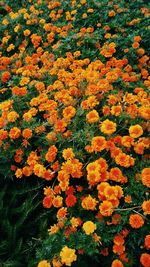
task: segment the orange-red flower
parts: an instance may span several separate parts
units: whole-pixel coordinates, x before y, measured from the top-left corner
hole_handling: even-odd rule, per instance
[[[142,266],[146,267],[150,267],[150,254],[146,253],[143,253],[140,258],[140,262],[142,265]]]
[[[1,78],[2,82],[6,83],[9,79],[10,79],[11,75],[9,71],[5,71],[4,73],[3,71]]]
[[[150,234],[148,235],[146,235],[144,240],[144,244],[146,249],[150,249]]]
[[[146,187],[150,187],[150,168],[144,168],[142,171],[142,181],[143,185],[148,186]]]
[[[53,146],[49,146],[51,147],[49,148],[47,154],[46,152],[45,159],[49,162],[53,162],[55,160],[57,153],[58,150],[57,149],[55,145],[51,145]]]
[[[144,220],[141,215],[135,214],[131,214],[129,218],[129,223],[131,226],[131,227],[136,229],[141,228],[144,224]]]
[[[77,200],[77,198],[72,194],[71,194],[67,196],[65,201],[67,206],[68,207],[72,207],[76,204]]]
[[[22,131],[22,136],[26,139],[28,139],[32,137],[32,130],[29,128],[27,128]]]

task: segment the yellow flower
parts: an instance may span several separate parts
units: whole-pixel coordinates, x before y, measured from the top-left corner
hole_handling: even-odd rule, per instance
[[[38,267],[51,267],[50,263],[46,260],[43,260],[39,262],[37,266]]]
[[[88,221],[84,223],[82,227],[86,234],[89,235],[93,233],[96,229],[97,227],[95,226],[97,225],[92,222],[92,221]]]
[[[72,217],[70,221],[71,225],[74,227],[78,227],[79,225],[79,219],[74,217]]]
[[[50,235],[55,234],[58,232],[59,228],[55,223],[54,225],[49,228],[51,229],[48,229],[48,232]]]
[[[7,26],[9,23],[10,22],[6,19],[5,18],[2,22],[3,25]]]
[[[137,138],[143,134],[143,130],[141,126],[137,124],[137,125],[130,126],[129,131],[130,136],[134,138]]]
[[[109,135],[115,132],[116,130],[116,123],[113,122],[108,119],[106,119],[106,120],[102,122],[100,128],[101,132],[102,132]]]
[[[77,257],[75,253],[75,249],[72,249],[66,246],[64,247],[63,248],[60,253],[61,260],[63,264],[66,264],[66,266],[71,266],[72,262],[77,260]]]
[[[72,159],[76,156],[75,155],[72,149],[73,148],[66,148],[68,149],[64,149],[63,152],[63,157],[65,160]]]
[[[15,122],[16,120],[19,116],[20,115],[16,112],[14,111],[10,111],[12,112],[9,112],[7,116],[8,122]]]

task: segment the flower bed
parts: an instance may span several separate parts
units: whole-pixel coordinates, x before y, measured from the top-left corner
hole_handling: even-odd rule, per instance
[[[2,25],[1,59],[0,120],[0,130],[1,162],[0,171],[8,179],[15,176],[19,183],[20,179],[34,179],[35,176],[45,182],[43,197],[43,209],[51,209],[53,214],[49,221],[49,230],[45,229],[45,239],[41,241],[36,257],[39,261],[38,267],[83,266],[87,267],[91,259],[105,267],[139,266],[150,267],[150,236],[148,231],[149,227],[150,203],[149,195],[150,179],[149,156],[149,141],[148,137],[150,112],[148,91],[150,87],[150,81],[148,71],[149,59],[148,54],[149,50],[148,43],[149,16],[147,4],[143,1],[92,1],[88,0],[72,1],[28,1],[21,6],[6,4],[2,6],[3,13],[1,17]]]

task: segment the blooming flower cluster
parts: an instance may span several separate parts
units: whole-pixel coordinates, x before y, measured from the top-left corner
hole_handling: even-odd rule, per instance
[[[14,176],[18,179],[32,179],[36,177],[44,181],[43,209],[52,209],[53,216],[48,231],[48,235],[42,243],[42,249],[36,254],[39,260],[38,267],[52,267],[71,266],[75,262],[79,263],[83,256],[99,257],[105,266],[119,267],[138,266],[150,267],[150,236],[148,232],[149,227],[150,203],[149,194],[150,180],[149,156],[148,151],[150,144],[148,136],[150,113],[149,99],[150,79],[148,72],[148,56],[147,37],[149,11],[144,1],[108,1],[74,0],[62,1],[28,0],[24,6],[16,10],[6,5],[7,14],[2,20],[2,38],[0,46],[0,68],[1,72],[0,107],[0,142],[2,169],[6,177]],[[134,5],[136,12],[131,12]]]

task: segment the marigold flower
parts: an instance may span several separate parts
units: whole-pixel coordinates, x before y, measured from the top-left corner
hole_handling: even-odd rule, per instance
[[[101,136],[97,136],[92,138],[91,145],[93,149],[95,152],[99,152],[105,149],[106,147],[106,141],[105,137]]]
[[[31,32],[30,30],[26,29],[27,30],[23,30],[25,31],[23,32],[25,37],[29,36]]]
[[[68,207],[72,207],[76,204],[77,200],[75,196],[72,194],[71,194],[67,196],[65,201],[67,206]]]
[[[144,241],[144,246],[145,244],[146,249],[150,249],[150,234],[148,235],[146,235]]]
[[[12,111],[8,113],[7,118],[8,122],[15,122],[18,117],[19,119],[19,114],[17,112],[13,111]]]
[[[56,216],[57,216],[58,219],[62,219],[66,217],[67,215],[67,208],[63,207],[59,209]]]
[[[99,115],[97,111],[95,110],[90,111],[86,116],[86,119],[88,123],[94,123],[99,121]]]
[[[72,262],[77,260],[77,255],[75,253],[75,249],[72,249],[67,246],[64,246],[61,251],[60,253],[61,261],[61,262],[67,266],[71,266]]]
[[[49,230],[48,228],[48,232],[51,236],[51,234],[56,234],[59,230],[59,229],[58,225],[55,224],[51,226]]]
[[[49,147],[48,151],[45,156],[45,159],[49,162],[53,162],[55,160],[57,153],[58,150],[57,149],[55,145],[53,145]]]
[[[73,148],[68,148],[63,150],[63,154],[62,155],[65,160],[71,159],[75,157],[75,155],[72,149]]]
[[[38,267],[51,267],[50,263],[46,260],[43,260],[39,262],[37,266]]]
[[[60,196],[56,196],[55,198],[54,196],[52,203],[55,208],[59,208],[62,207],[63,203],[63,198]]]
[[[10,72],[6,71],[4,73],[3,71],[1,78],[2,82],[6,83],[10,78],[11,76]]]
[[[141,266],[148,267],[150,266],[150,254],[146,253],[143,253],[140,258],[140,263],[143,265]]]
[[[51,208],[52,204],[52,200],[53,200],[51,196],[46,196],[45,198],[44,196],[43,202],[43,206],[46,208]]]
[[[27,128],[22,131],[22,136],[26,139],[28,139],[32,137],[32,130],[29,128]]]
[[[10,129],[9,136],[11,139],[15,139],[19,138],[21,134],[21,130],[17,127],[14,127]]]
[[[58,132],[62,133],[63,132],[66,130],[66,126],[67,126],[66,122],[63,120],[59,120],[55,123],[54,128],[56,132]]]
[[[106,186],[106,188],[104,190],[104,196],[105,196],[107,200],[112,200],[116,199],[118,195],[118,191],[116,187],[115,186],[111,186],[110,185]]]
[[[111,202],[107,200],[104,200],[100,205],[99,207],[100,211],[100,213],[104,216],[111,216],[113,212],[113,206]]]
[[[52,261],[53,267],[61,267],[62,266],[62,262],[61,264],[60,260],[58,260],[58,259],[54,257]]]
[[[86,221],[83,225],[82,227],[84,231],[86,234],[86,235],[90,235],[91,234],[97,229],[96,224],[95,224],[91,221]]]
[[[96,206],[98,202],[97,201],[97,200],[90,195],[88,195],[88,196],[83,198],[81,205],[83,208],[83,209],[88,210],[96,210]]]
[[[142,218],[143,217],[137,214],[131,214],[129,218],[129,223],[131,226],[131,227],[136,229],[141,228],[144,224],[144,219]]]
[[[6,130],[2,129],[0,129],[0,140],[2,141],[8,138],[8,132]]]
[[[74,227],[78,227],[80,224],[80,218],[78,218],[72,217],[70,221],[70,222],[73,228]]]
[[[141,126],[137,124],[137,125],[130,126],[129,129],[129,133],[131,137],[136,138],[140,137],[143,133],[143,130]]]
[[[150,200],[145,200],[142,205],[142,210],[143,208],[144,214],[148,215],[146,214],[150,215]]]
[[[115,259],[112,263],[111,267],[124,267],[123,263],[119,260],[117,259]]]
[[[150,168],[144,168],[142,171],[142,181],[143,185],[148,186],[146,187],[150,187]]]
[[[22,169],[18,168],[15,173],[15,176],[18,178],[22,178],[23,172],[22,174]]]
[[[101,123],[100,128],[101,132],[106,133],[104,134],[110,135],[116,131],[116,123],[113,122],[108,119],[107,119]]]

